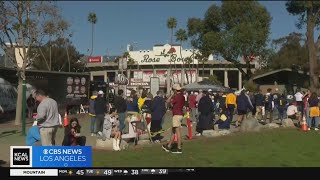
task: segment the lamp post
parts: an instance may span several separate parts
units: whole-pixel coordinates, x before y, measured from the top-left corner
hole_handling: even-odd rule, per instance
[[[22,87],[23,92],[22,107],[22,135],[25,136],[26,136],[26,82],[25,78],[23,78],[23,82]]]

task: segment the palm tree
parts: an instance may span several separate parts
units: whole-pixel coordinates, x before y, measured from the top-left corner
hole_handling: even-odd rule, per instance
[[[90,12],[88,16],[88,20],[92,25],[92,41],[91,50],[90,57],[93,53],[93,48],[94,34],[94,26],[97,22],[97,17],[95,13],[91,12],[91,14]]]
[[[187,79],[187,84],[189,84],[189,80],[188,73],[185,68],[185,64],[184,60],[182,56],[182,45],[184,41],[188,41],[186,40],[188,39],[186,30],[182,29],[179,29],[175,34],[176,40],[179,41],[180,41],[180,54],[182,62],[182,68],[185,70],[185,74]],[[182,80],[182,76],[184,75],[181,75],[181,82]]]
[[[167,28],[171,30],[170,37],[170,43],[171,47],[173,43],[173,35],[174,27],[175,29],[177,25],[177,21],[176,18],[172,17],[169,17],[167,20]],[[171,69],[172,71],[171,60],[170,63],[170,67],[169,65],[170,71],[171,72],[172,72]],[[177,75],[177,70],[175,66],[176,72]],[[175,62],[174,63],[175,65]]]
[[[129,53],[130,52],[124,52],[123,57],[125,57],[127,60],[127,64],[129,67],[131,73],[131,69],[132,65],[136,64],[135,63],[134,59],[132,58],[131,57]]]

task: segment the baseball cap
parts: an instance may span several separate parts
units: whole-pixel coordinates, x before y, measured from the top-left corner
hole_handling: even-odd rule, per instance
[[[102,95],[103,93],[104,95],[104,92],[100,90],[99,92],[98,90],[98,94]]]

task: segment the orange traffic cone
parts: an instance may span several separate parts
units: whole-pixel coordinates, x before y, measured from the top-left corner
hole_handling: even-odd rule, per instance
[[[302,120],[301,125],[301,131],[306,131],[304,132],[308,131],[308,126],[306,122],[306,120]]]
[[[68,121],[67,112],[65,112],[63,125],[64,127],[68,126],[69,121],[68,123]]]

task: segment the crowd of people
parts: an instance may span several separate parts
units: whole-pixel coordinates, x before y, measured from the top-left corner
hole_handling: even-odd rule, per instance
[[[158,91],[155,97],[149,92],[145,90],[139,96],[136,91],[132,90],[129,97],[124,97],[124,92],[120,89],[115,97],[113,107],[107,103],[103,91],[99,91],[91,96],[89,104],[90,128],[91,136],[96,136],[103,140],[112,139],[113,147],[114,151],[120,151],[121,135],[127,133],[128,118],[133,114],[142,116],[149,126],[147,127],[151,132],[153,142],[160,142],[161,138],[163,120],[167,110],[172,111],[172,136],[168,144],[163,145],[162,148],[166,151],[174,153],[182,153],[181,132],[182,121],[187,111],[190,111],[190,119],[196,126],[196,136],[201,136],[204,130],[212,129],[216,128],[221,129],[230,129],[236,112],[237,116],[234,126],[239,127],[244,119],[249,116],[263,123],[269,123],[273,122],[274,113],[276,110],[281,124],[286,117],[301,121],[305,118],[310,131],[313,124],[311,120],[314,120],[314,130],[318,130],[319,120],[319,100],[317,94],[309,90],[305,93],[298,90],[296,94],[287,96],[280,94],[278,89],[267,89],[267,93],[263,94],[260,92],[251,92],[243,90],[237,95],[232,91],[223,93],[221,92],[214,92],[210,89],[206,90],[192,91],[188,92],[183,90],[179,84],[175,84],[172,88],[173,92],[171,96],[166,97],[162,91]],[[28,105],[35,105],[38,101],[37,112],[34,124],[30,129],[26,139],[27,145],[42,145],[47,146],[56,145],[55,136],[58,128],[62,126],[61,117],[58,111],[58,106],[56,101],[45,95],[44,91],[36,90],[34,101],[28,100]],[[72,118],[65,130],[65,134],[62,145],[69,146],[74,146],[78,145],[82,146],[86,144],[86,137],[80,134],[81,127],[77,118]],[[176,147],[172,148],[175,141],[175,137],[177,141]]]

